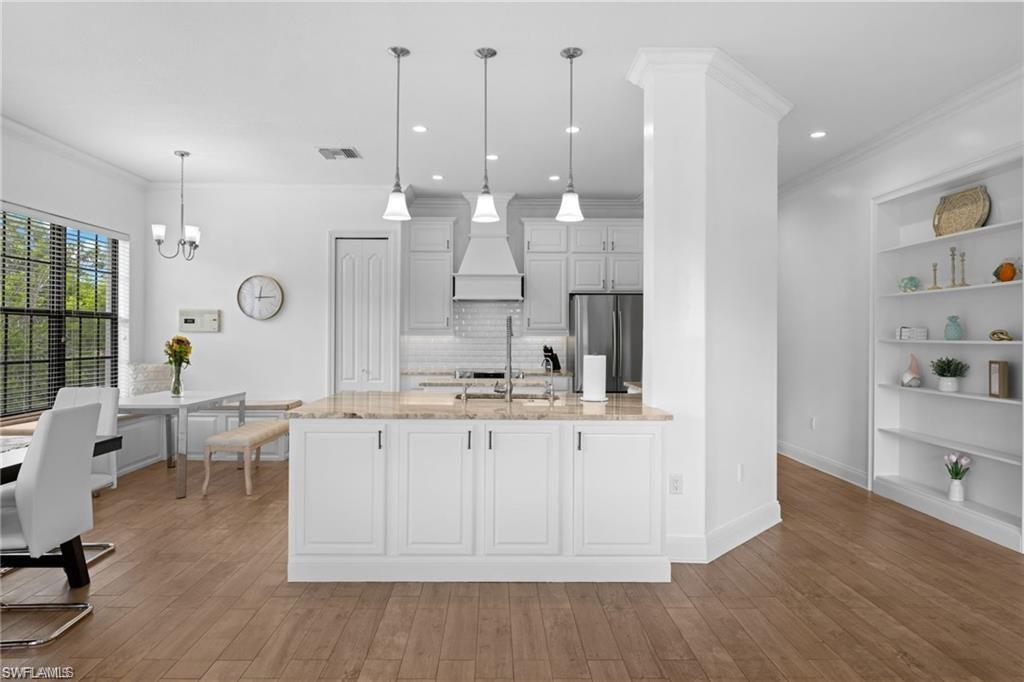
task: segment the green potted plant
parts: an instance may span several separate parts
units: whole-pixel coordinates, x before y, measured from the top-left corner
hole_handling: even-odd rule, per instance
[[[959,389],[959,378],[966,376],[969,369],[969,365],[957,359],[949,357],[941,357],[931,362],[931,369],[934,374],[939,377],[939,383],[938,390],[945,392],[957,392]]]

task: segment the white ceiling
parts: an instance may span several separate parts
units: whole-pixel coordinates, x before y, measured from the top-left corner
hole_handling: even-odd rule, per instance
[[[639,46],[721,47],[795,105],[781,125],[780,181],[785,182],[1018,63],[1022,57],[1022,4],[665,4],[426,4],[5,3],[3,10],[3,115],[152,181],[176,181],[178,169],[172,149],[189,149],[188,180],[198,182],[390,184],[393,160],[394,63],[384,48],[397,43],[413,50],[403,65],[403,181],[425,194],[475,190],[480,183],[482,71],[473,49],[486,45],[499,50],[490,67],[491,149],[500,155],[490,172],[493,191],[550,196],[562,187],[546,178],[566,171],[567,65],[557,52],[569,44],[584,48],[577,65],[576,186],[583,196],[632,197],[642,191],[641,91],[623,78]],[[354,144],[366,158],[359,161],[324,161],[316,148]],[[810,141],[809,130],[828,129],[825,140]],[[427,134],[411,133],[414,122],[430,126]]]

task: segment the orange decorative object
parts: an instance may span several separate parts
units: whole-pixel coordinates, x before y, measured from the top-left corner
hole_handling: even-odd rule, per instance
[[[1006,282],[1013,281],[1016,277],[1017,273],[1017,269],[1014,263],[1007,261],[1000,264],[993,272],[993,276],[1000,282]]]

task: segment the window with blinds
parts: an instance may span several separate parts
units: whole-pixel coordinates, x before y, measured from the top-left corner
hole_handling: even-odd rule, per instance
[[[127,348],[128,312],[127,302],[128,242],[104,234],[67,226],[5,209],[2,213],[2,323],[0,327],[0,406],[4,417],[44,410],[52,406],[57,391],[64,386],[118,386],[119,350]]]

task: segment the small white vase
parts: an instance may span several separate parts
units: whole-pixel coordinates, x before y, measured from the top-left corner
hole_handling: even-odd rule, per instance
[[[939,377],[938,390],[944,392],[958,392],[959,388],[959,382],[957,377]]]
[[[964,486],[962,480],[951,479],[948,494],[948,499],[955,502],[963,502],[965,498]]]

